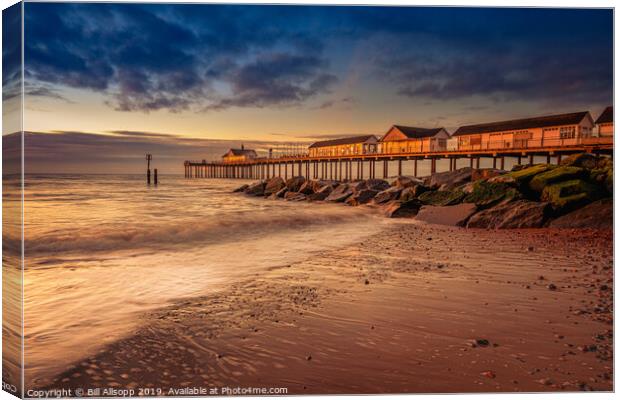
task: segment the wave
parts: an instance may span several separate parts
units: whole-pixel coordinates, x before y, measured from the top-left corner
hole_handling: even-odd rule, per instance
[[[282,231],[324,227],[346,224],[367,223],[372,214],[358,209],[344,208],[333,209],[329,206],[321,206],[311,210],[307,209],[269,210],[249,212],[225,213],[192,220],[171,221],[158,224],[134,224],[90,226],[86,230],[56,231],[38,236],[26,227],[25,232],[25,250],[26,256],[53,254],[64,252],[90,252],[137,249],[169,249],[184,245],[206,244],[236,241],[253,236],[269,234]],[[14,243],[18,246],[19,240],[6,234],[2,237],[6,244]]]

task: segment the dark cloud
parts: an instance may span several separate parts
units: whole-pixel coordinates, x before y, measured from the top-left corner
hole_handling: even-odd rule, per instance
[[[26,42],[27,70],[33,80],[102,92],[108,95],[107,105],[121,111],[154,111],[163,109],[175,112],[191,109],[224,109],[230,107],[258,107],[296,104],[308,98],[327,91],[336,78],[328,70],[330,65],[322,55],[323,41],[313,33],[299,30],[288,24],[264,24],[264,8],[215,6],[114,4],[38,4],[28,4]],[[289,18],[289,11],[283,11],[278,18]],[[213,89],[216,81],[219,89]]]
[[[592,103],[609,103],[612,96],[613,12],[605,9],[559,9],[424,7],[356,7],[213,5],[30,3],[26,5],[26,73],[29,81],[85,89],[105,94],[109,106],[122,111],[148,111],[220,110],[232,107],[282,107],[296,105],[329,92],[337,81],[346,79],[335,72],[349,70],[339,65],[350,61],[344,56],[353,49],[364,49],[363,67],[374,67],[374,75],[360,78],[380,82],[404,98],[421,98],[428,101],[484,96],[491,102],[500,99],[574,103],[584,99]],[[319,107],[328,108],[338,104],[334,98],[323,102]]]
[[[2,64],[3,100],[7,100],[19,96],[21,88],[21,26],[21,2],[11,6],[2,11]]]
[[[270,105],[285,105],[298,104],[309,98],[318,94],[327,92],[332,85],[338,79],[333,75],[322,71],[326,63],[318,57],[280,53],[263,55],[255,61],[234,70],[227,76],[232,85],[232,96],[220,100],[208,106],[207,109],[221,109],[233,106],[244,107],[264,107]]]
[[[320,104],[317,108],[320,109],[326,109],[331,108],[337,105],[349,105],[355,102],[355,100],[351,97],[342,97],[344,98],[329,100],[324,102]]]

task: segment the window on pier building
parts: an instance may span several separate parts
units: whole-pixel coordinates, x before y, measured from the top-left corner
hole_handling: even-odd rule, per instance
[[[585,126],[580,126],[580,136],[586,138],[592,137],[593,128]]]
[[[560,138],[563,139],[572,139],[576,137],[576,131],[575,126],[569,126],[567,127],[561,127],[560,130]]]

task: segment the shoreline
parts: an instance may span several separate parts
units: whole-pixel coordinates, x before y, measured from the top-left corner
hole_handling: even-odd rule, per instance
[[[612,349],[612,231],[602,230],[561,230],[549,229],[489,231],[420,224],[410,221],[398,223],[361,242],[251,276],[216,294],[184,300],[144,316],[140,329],[67,369],[48,388],[161,388],[166,393],[169,388],[238,386],[243,387],[286,387],[289,394],[321,394],[412,393],[613,390]]]

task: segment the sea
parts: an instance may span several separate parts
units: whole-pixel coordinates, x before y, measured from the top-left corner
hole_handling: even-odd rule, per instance
[[[104,346],[132,332],[140,323],[140,316],[150,310],[166,306],[176,299],[213,293],[253,274],[297,261],[362,240],[386,227],[389,222],[370,208],[332,204],[278,201],[251,197],[231,192],[247,180],[185,179],[181,176],[162,175],[157,186],[146,184],[144,175],[42,175],[26,175],[24,198],[24,268],[23,273],[24,359],[26,387],[41,386],[74,363],[96,352]],[[19,333],[21,329],[18,309],[20,277],[16,259],[10,260],[10,249],[20,249],[20,230],[5,227],[3,234],[5,275],[11,278],[5,282],[4,333],[14,342],[5,344],[5,364],[19,364]],[[20,209],[19,183],[4,179],[4,215]]]

